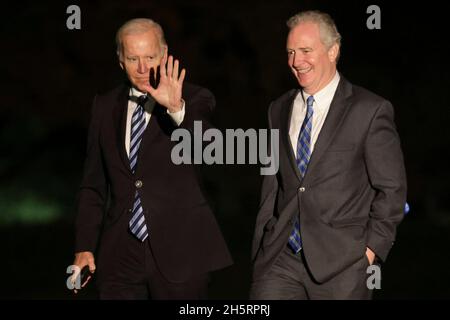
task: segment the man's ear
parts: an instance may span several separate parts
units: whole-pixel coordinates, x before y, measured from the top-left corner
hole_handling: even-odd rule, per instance
[[[336,42],[328,51],[328,55],[331,62],[336,62],[336,60],[338,56],[340,48],[338,44]]]
[[[123,48],[121,48],[117,50],[117,55],[119,62],[119,64],[122,70],[125,70],[125,68],[123,60],[124,57]]]

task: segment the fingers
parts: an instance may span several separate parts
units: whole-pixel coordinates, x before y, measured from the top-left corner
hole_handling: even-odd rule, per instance
[[[160,64],[160,69],[161,77],[168,77],[177,80],[179,80],[178,76],[179,74],[179,66],[180,64],[178,59],[174,59],[173,55],[168,56],[168,51],[167,46],[164,50],[164,52],[163,57]]]
[[[92,273],[94,273],[96,269],[96,267],[93,259],[89,261],[89,271]]]
[[[160,63],[160,67],[161,77],[165,77],[167,76],[166,72],[167,54],[168,50],[167,45],[164,50],[163,58],[162,59]]]
[[[172,75],[173,71],[173,57],[171,54],[168,59],[167,70],[167,76],[170,78],[172,78],[173,74]]]
[[[148,84],[149,85],[143,85],[144,90],[148,93],[153,96],[155,96],[155,93],[157,89],[153,88],[152,86]]]
[[[186,72],[187,71],[183,68],[180,75],[179,82],[181,84],[182,84],[185,78]]]
[[[169,56],[167,69],[167,73],[168,77],[173,79],[181,83],[183,82],[185,77],[186,71],[187,70],[183,69],[182,70],[179,77],[179,66],[180,64],[178,59],[175,59],[173,62],[173,57],[171,56]]]
[[[179,61],[176,59],[174,62],[173,73],[172,75],[175,80],[179,79],[178,78],[179,66]]]

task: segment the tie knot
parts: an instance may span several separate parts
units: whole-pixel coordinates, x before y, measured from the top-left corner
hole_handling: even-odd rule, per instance
[[[310,108],[313,106],[314,98],[313,96],[309,96],[307,99],[307,107]]]
[[[146,95],[142,95],[140,96],[139,96],[137,100],[137,104],[141,106],[144,106],[148,99],[148,96]]]

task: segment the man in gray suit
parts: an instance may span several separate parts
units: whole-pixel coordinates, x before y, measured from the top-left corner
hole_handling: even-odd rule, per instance
[[[308,11],[297,14],[288,20],[289,33],[287,39],[288,63],[301,88],[289,91],[270,104],[268,117],[270,129],[279,129],[279,170],[276,175],[266,176],[262,188],[260,209],[257,217],[252,250],[253,268],[253,280],[250,297],[254,299],[370,299],[372,295],[366,284],[368,275],[366,271],[371,264],[384,262],[394,242],[397,226],[403,218],[403,206],[406,200],[406,177],[399,138],[395,128],[393,107],[387,100],[349,82],[337,71],[336,66],[340,50],[340,35],[330,15],[317,11]]]

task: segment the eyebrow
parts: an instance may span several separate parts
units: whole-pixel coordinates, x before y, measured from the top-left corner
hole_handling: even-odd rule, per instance
[[[298,48],[293,49],[295,48],[286,48],[287,51],[295,51],[296,49],[304,51],[302,50],[314,50],[310,47],[300,47]]]

